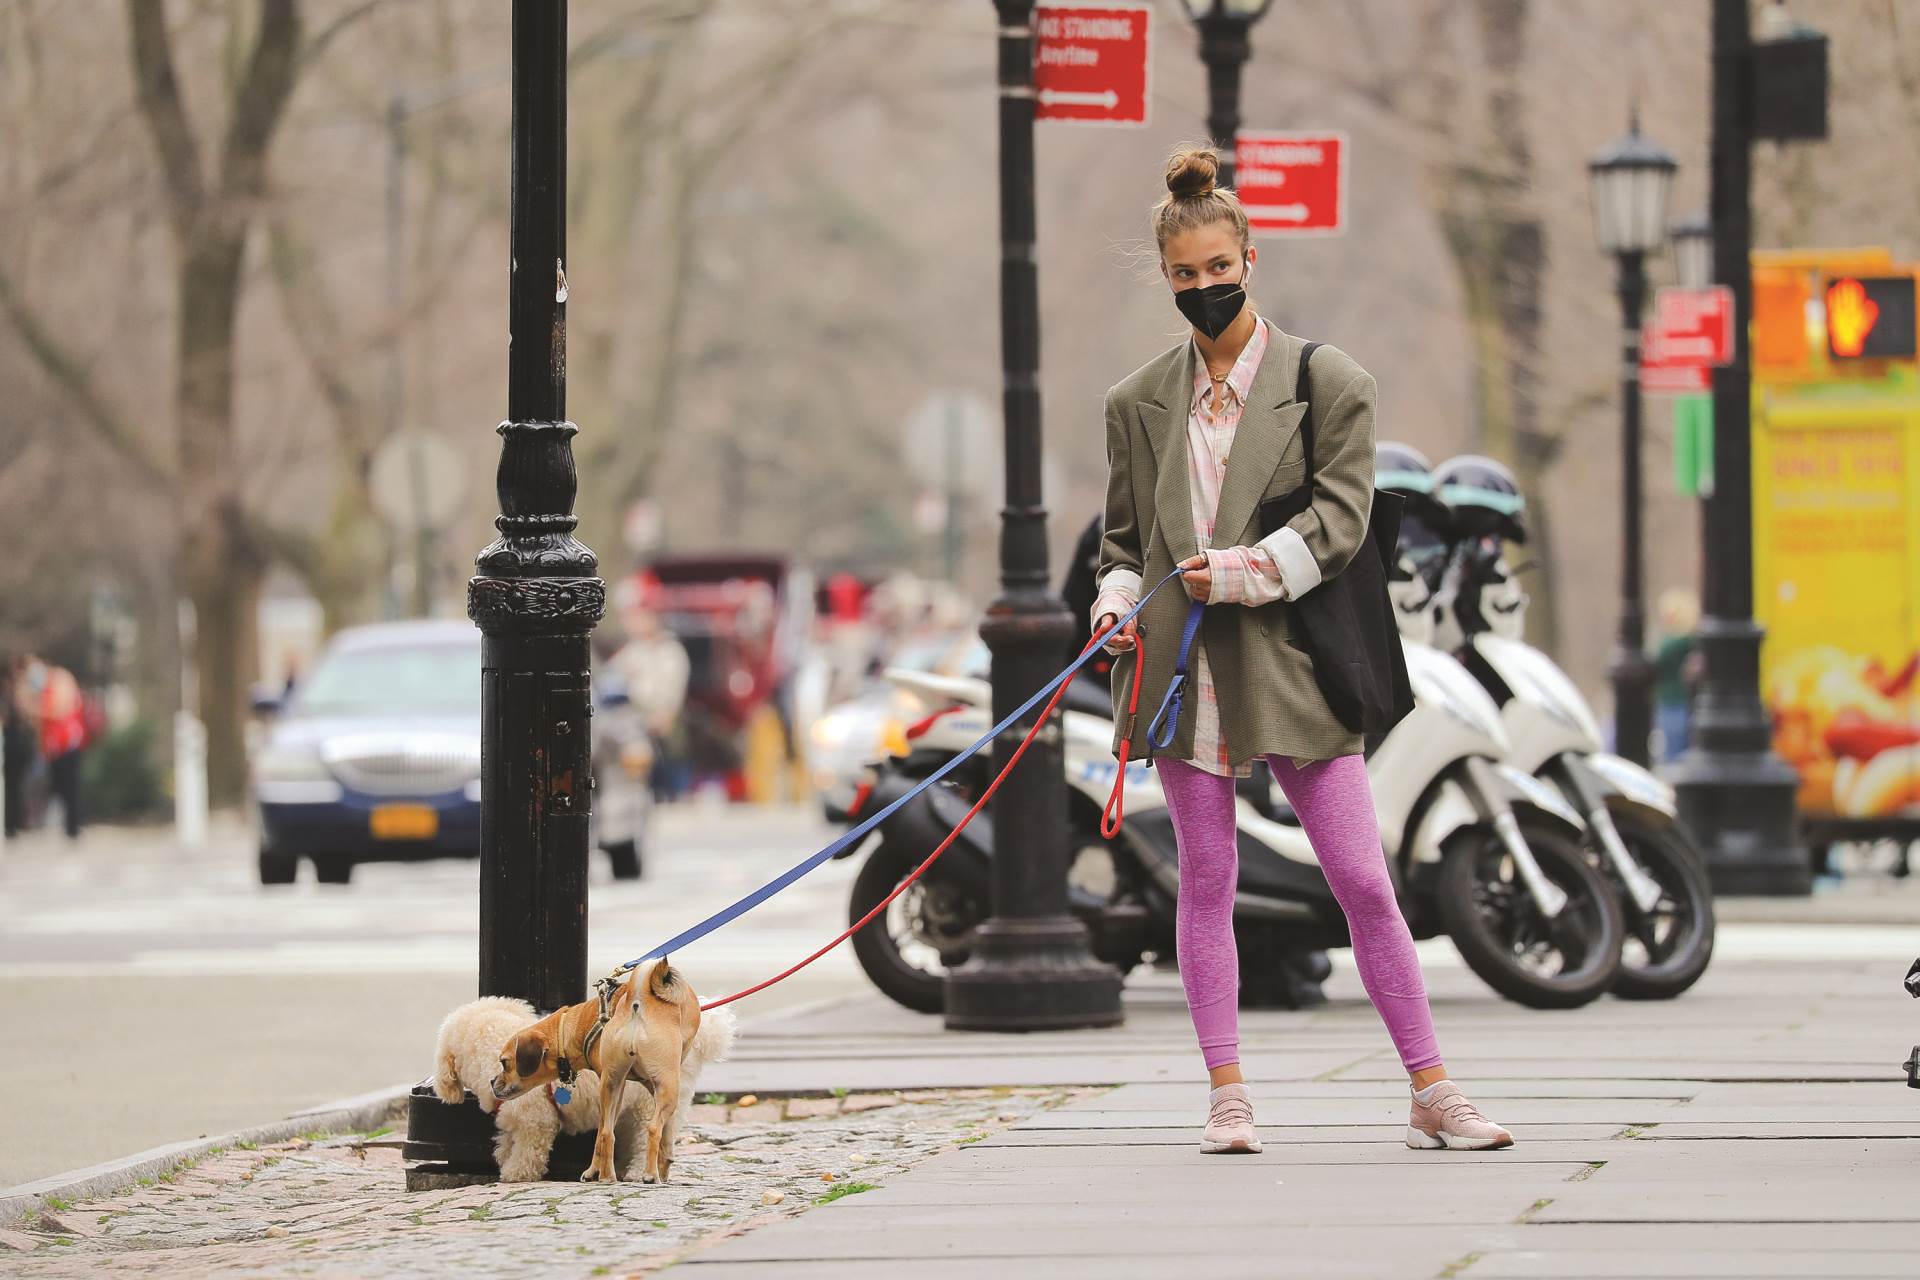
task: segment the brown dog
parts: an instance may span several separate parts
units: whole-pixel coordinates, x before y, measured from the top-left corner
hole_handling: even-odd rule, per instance
[[[666,1181],[672,1161],[671,1148],[680,1121],[683,1065],[696,1072],[702,1063],[687,1061],[702,1022],[698,1001],[686,980],[662,957],[643,978],[637,968],[611,993],[606,1022],[600,1022],[601,1004],[597,999],[564,1008],[513,1035],[501,1049],[500,1070],[491,1087],[501,1102],[556,1080],[568,1085],[582,1068],[596,1072],[600,1083],[601,1121],[593,1161],[581,1180],[619,1180],[614,1162],[615,1133],[626,1083],[636,1079],[652,1098],[642,1181]]]

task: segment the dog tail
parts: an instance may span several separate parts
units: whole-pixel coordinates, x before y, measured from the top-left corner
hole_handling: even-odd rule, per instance
[[[654,966],[648,976],[648,990],[655,997],[664,1000],[672,1000],[676,986],[680,981],[679,973],[671,968],[669,957],[662,957]]]
[[[737,1026],[733,1011],[726,1007],[702,1013],[699,1028],[691,1043],[686,1057],[687,1065],[697,1072],[701,1068],[712,1063],[725,1061],[731,1052],[736,1036]]]

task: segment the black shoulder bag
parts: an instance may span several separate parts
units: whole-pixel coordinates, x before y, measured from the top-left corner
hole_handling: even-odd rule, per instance
[[[1363,542],[1347,566],[1292,603],[1313,666],[1315,679],[1335,716],[1350,730],[1374,737],[1385,733],[1412,709],[1413,699],[1402,646],[1386,585],[1405,503],[1399,495],[1376,489]],[[1309,342],[1302,348],[1295,399],[1307,407],[1300,424],[1305,456],[1305,476],[1297,490],[1262,502],[1257,511],[1263,539],[1310,507],[1315,477],[1313,410],[1308,371],[1310,357],[1320,343]]]

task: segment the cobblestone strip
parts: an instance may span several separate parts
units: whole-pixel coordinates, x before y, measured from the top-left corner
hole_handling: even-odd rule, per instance
[[[219,1151],[160,1180],[96,1201],[50,1204],[39,1217],[0,1233],[0,1273],[29,1277],[96,1275],[199,1277],[217,1272],[368,1277],[524,1273],[551,1276],[631,1276],[653,1271],[721,1240],[835,1198],[875,1188],[912,1165],[1012,1125],[1041,1110],[1103,1090],[1084,1088],[1001,1088],[790,1098],[714,1099],[694,1106],[668,1185],[547,1183],[490,1185],[408,1194],[394,1134],[378,1133]]]

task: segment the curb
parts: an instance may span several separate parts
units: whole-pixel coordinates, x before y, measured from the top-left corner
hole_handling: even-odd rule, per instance
[[[390,1117],[404,1102],[413,1085],[409,1084],[333,1101],[292,1114],[277,1122],[155,1147],[141,1153],[0,1190],[0,1228],[6,1228],[42,1209],[49,1198],[77,1201],[113,1194],[146,1178],[157,1177],[176,1166],[212,1150],[249,1142],[265,1145],[285,1141],[308,1131],[351,1132],[366,1129]]]
[[[330,1102],[293,1113],[281,1121],[156,1147],[142,1153],[0,1189],[0,1230],[42,1210],[49,1198],[77,1201],[113,1194],[145,1178],[156,1177],[185,1161],[195,1159],[209,1151],[248,1142],[265,1145],[280,1142],[309,1131],[356,1132],[377,1125],[403,1109],[414,1084],[408,1083]],[[825,996],[752,1019],[739,1019],[742,1032],[754,1023],[768,1023],[791,1017],[806,1017],[868,994],[856,991]]]

